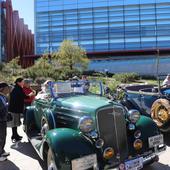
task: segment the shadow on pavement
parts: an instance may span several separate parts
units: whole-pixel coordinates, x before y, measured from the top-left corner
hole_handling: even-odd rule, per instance
[[[0,170],[19,170],[19,169],[14,163],[9,160],[6,160],[8,161],[0,162]]]
[[[151,165],[146,166],[142,169],[145,170],[170,170],[170,167],[167,165],[157,162],[155,163],[154,163]]]
[[[20,142],[16,144],[16,143],[11,145],[11,149],[14,149],[21,153],[34,159],[38,160],[39,163],[43,170],[45,170],[44,168],[44,164],[43,162],[38,155],[31,144],[32,143],[26,142],[22,142],[22,141]],[[1,170],[1,167],[0,169]]]

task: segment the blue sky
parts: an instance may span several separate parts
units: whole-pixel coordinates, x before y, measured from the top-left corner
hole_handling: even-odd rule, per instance
[[[31,31],[34,32],[34,0],[12,0],[13,10],[18,10],[19,12],[19,14],[20,18],[24,18],[24,23],[28,25],[29,29],[33,30]]]

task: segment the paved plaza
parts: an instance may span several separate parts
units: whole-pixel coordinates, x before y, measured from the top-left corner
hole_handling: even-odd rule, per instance
[[[22,129],[22,125],[18,130],[20,135],[24,136],[23,137],[22,141],[18,144],[18,147],[12,144],[10,137],[11,137],[11,128],[7,128],[7,141],[6,145],[5,150],[10,152],[10,156],[9,156],[7,161],[3,162],[0,162],[0,170],[43,170],[43,167],[42,162],[38,155],[35,151],[31,144],[29,143],[25,134]]]

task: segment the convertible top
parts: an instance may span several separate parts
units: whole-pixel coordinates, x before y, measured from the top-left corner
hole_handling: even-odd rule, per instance
[[[130,91],[139,91],[143,89],[149,89],[150,87],[150,89],[155,87],[155,85],[151,85],[147,84],[148,85],[144,84],[140,85],[139,84],[137,85],[130,85],[125,87],[125,90]]]

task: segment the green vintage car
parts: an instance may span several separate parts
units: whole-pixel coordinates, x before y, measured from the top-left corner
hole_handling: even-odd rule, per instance
[[[150,118],[143,116],[136,110],[127,111],[121,104],[110,100],[104,97],[104,89],[101,82],[86,82],[76,81],[74,82],[53,82],[49,83],[49,88],[47,94],[37,97],[32,106],[27,108],[26,117],[26,124],[25,131],[30,141],[39,155],[46,164],[46,169],[51,170],[66,170],[107,169],[115,168],[128,170],[141,169],[144,165],[153,163],[154,161],[158,161],[158,154],[166,148],[163,141],[163,137],[156,125]]]

